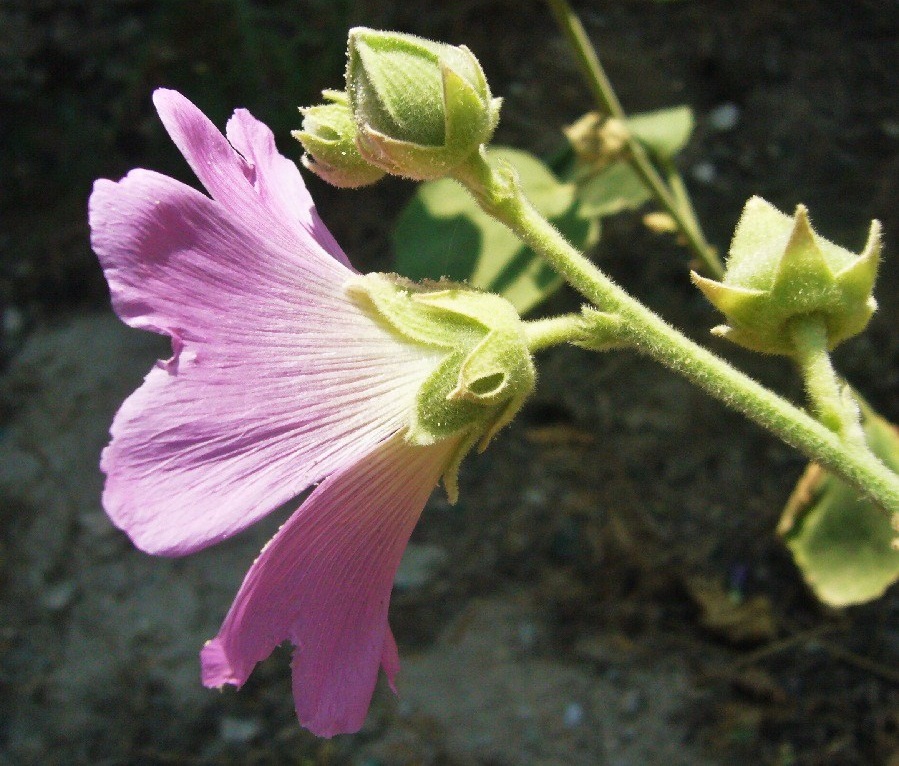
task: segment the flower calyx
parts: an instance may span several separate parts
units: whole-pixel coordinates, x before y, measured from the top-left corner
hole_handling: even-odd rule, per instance
[[[385,175],[384,170],[367,162],[359,152],[356,143],[356,127],[347,94],[341,91],[327,90],[321,92],[327,103],[299,109],[303,117],[302,129],[291,133],[300,142],[305,150],[302,160],[303,165],[327,182],[340,188],[356,188],[373,184]]]
[[[410,443],[423,446],[452,438],[458,439],[460,446],[443,477],[451,501],[456,497],[456,474],[460,462],[476,443],[482,452],[497,431],[512,420],[535,385],[536,374],[525,334],[525,325],[511,304],[502,297],[476,290],[466,285],[447,281],[416,283],[396,275],[373,273],[352,278],[346,288],[349,295],[377,321],[387,327],[405,342],[434,349],[439,360],[420,388],[409,414],[406,437]]]
[[[468,48],[435,42],[411,35],[358,27],[349,30],[347,91],[357,130],[357,145],[364,159],[392,174],[416,180],[430,180],[446,176],[490,140],[498,122],[501,99],[493,98],[479,62]]]
[[[863,330],[876,308],[872,292],[876,277],[881,247],[879,222],[872,221],[867,242],[861,253],[857,255],[823,238],[812,229],[806,208],[799,204],[793,217],[787,216],[758,196],[747,202],[733,238],[723,278],[720,282],[691,273],[692,281],[727,318],[728,324],[714,328],[713,332],[747,348],[766,353],[794,356],[795,350],[789,325],[795,318],[815,316],[826,326],[828,350]]]

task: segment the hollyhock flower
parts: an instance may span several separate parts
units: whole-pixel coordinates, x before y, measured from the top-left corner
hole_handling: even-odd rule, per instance
[[[354,731],[362,725],[381,665],[392,685],[399,661],[387,617],[393,576],[426,499],[441,477],[452,495],[457,464],[472,445],[509,420],[533,385],[533,370],[517,317],[497,304],[499,298],[448,285],[415,287],[393,277],[357,274],[318,216],[296,166],[277,152],[271,131],[244,110],[235,111],[224,137],[194,105],[174,91],[157,90],[153,99],[164,126],[210,195],[152,171],[136,169],[119,181],[97,180],[89,204],[91,240],[108,280],[114,310],[127,324],[171,337],[172,358],[159,362],[117,413],[100,464],[107,477],[102,501],[110,518],[146,553],[181,556],[230,537],[320,481],[253,563],[218,634],[201,650],[202,678],[206,686],[243,685],[256,663],[287,639],[295,648],[292,662],[294,697],[300,723],[321,736]]]

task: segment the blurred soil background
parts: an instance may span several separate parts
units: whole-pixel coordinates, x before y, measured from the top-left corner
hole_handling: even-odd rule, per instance
[[[547,155],[560,147],[560,127],[590,108],[587,92],[543,4],[529,0],[460,0],[451,3],[348,0],[150,2],[146,0],[0,0],[0,357],[0,764],[353,764],[360,766],[570,764],[769,764],[780,766],[899,764],[899,599],[895,591],[865,607],[834,611],[816,604],[774,533],[779,513],[805,463],[800,456],[665,371],[628,352],[598,356],[560,348],[541,357],[539,389],[516,422],[463,468],[461,502],[452,508],[437,491],[425,511],[397,581],[391,614],[403,661],[398,700],[381,688],[361,733],[319,741],[300,729],[293,714],[286,649],[261,664],[242,691],[208,692],[199,683],[198,650],[216,631],[244,572],[285,512],[236,540],[184,560],[154,559],[136,552],[102,515],[97,460],[115,409],[167,347],[163,340],[124,328],[111,314],[102,274],[88,246],[86,203],[92,181],[143,165],[195,183],[152,111],[149,95],[156,86],[178,87],[220,126],[241,105],[274,128],[284,154],[300,156],[288,133],[300,123],[295,107],[316,102],[321,88],[341,86],[347,28],[356,24],[401,30],[468,46],[480,57],[495,93],[506,98],[497,140]],[[884,416],[899,422],[899,5],[894,0],[610,1],[575,3],[628,112],[687,103],[697,111],[697,130],[680,161],[710,239],[724,250],[744,201],[757,193],[787,211],[804,201],[821,233],[851,248],[861,247],[871,217],[884,220],[887,247],[877,294],[881,307],[867,333],[838,351],[838,366]],[[788,365],[732,349],[706,335],[718,318],[687,280],[688,255],[671,240],[646,232],[635,213],[609,221],[594,256],[611,274],[665,316],[771,386],[798,399],[802,394]],[[339,192],[308,178],[323,217],[359,269],[390,270],[390,224],[414,188],[392,179],[364,191]],[[578,300],[563,290],[547,310],[571,310]]]

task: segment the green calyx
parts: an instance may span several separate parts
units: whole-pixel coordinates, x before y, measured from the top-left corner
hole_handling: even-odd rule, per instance
[[[791,356],[796,355],[789,322],[800,317],[816,317],[825,324],[829,349],[863,330],[877,306],[872,294],[880,256],[880,227],[877,221],[872,222],[868,239],[863,251],[857,255],[826,240],[811,228],[806,208],[800,204],[792,218],[782,213],[760,197],[753,197],[747,202],[732,242],[725,275],[720,282],[691,273],[693,281],[728,320],[728,324],[714,328],[713,332],[752,350]]]
[[[525,325],[509,302],[499,296],[475,290],[465,285],[444,281],[426,284],[414,283],[396,275],[374,273],[353,277],[346,288],[349,295],[371,316],[407,342],[431,348],[445,355],[422,385],[410,412],[406,438],[410,443],[424,446],[452,438],[459,439],[459,448],[444,476],[444,482],[451,500],[456,498],[456,470],[464,457],[478,441],[482,451],[497,431],[512,420],[535,385],[535,371],[525,335]]]
[[[356,144],[356,127],[346,92],[326,90],[322,93],[328,103],[300,109],[303,118],[302,129],[291,133],[302,144],[305,151],[302,161],[304,166],[332,185],[344,188],[355,188],[372,184],[384,176],[384,170],[367,162],[360,154]]]
[[[386,32],[357,27],[349,32],[347,76],[347,91],[357,130],[357,145],[363,157],[387,172],[416,180],[428,180],[445,176],[490,140],[498,122],[501,99],[493,98],[479,62],[465,46],[452,46],[401,33]]]

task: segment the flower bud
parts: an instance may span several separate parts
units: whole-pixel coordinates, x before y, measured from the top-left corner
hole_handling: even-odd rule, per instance
[[[444,177],[489,141],[498,122],[501,99],[493,99],[479,62],[465,46],[452,46],[405,34],[379,31],[358,27],[349,32],[347,90],[357,129],[357,145],[363,157],[392,174],[418,180],[426,180]]]
[[[427,445],[462,435],[461,445],[443,479],[451,499],[455,497],[456,473],[462,459],[477,442],[482,450],[498,430],[510,422],[534,387],[536,376],[522,321],[512,305],[500,296],[475,290],[466,285],[444,281],[418,284],[395,275],[373,273],[353,277],[346,290],[375,320],[389,327],[406,342],[434,349],[439,360],[434,370],[422,385],[409,414],[406,436],[409,443]]]
[[[629,129],[623,120],[606,116],[594,111],[586,114],[570,125],[562,129],[578,159],[595,172],[603,169],[614,162],[624,158],[628,148]]]
[[[384,170],[365,161],[360,154],[356,145],[356,129],[346,92],[326,90],[322,93],[328,103],[300,109],[303,118],[302,129],[291,133],[302,144],[305,152],[301,162],[304,166],[332,185],[344,188],[354,188],[372,184],[384,176]]]
[[[872,293],[880,255],[880,224],[873,220],[867,242],[862,252],[857,255],[826,240],[812,230],[805,206],[799,205],[792,219],[759,197],[753,197],[747,203],[732,241],[725,274],[720,282],[692,274],[693,281],[728,320],[727,325],[714,328],[713,332],[745,347],[762,352],[793,356],[794,350],[788,325],[792,318],[815,315],[825,323],[829,350],[864,329],[876,308]]]

